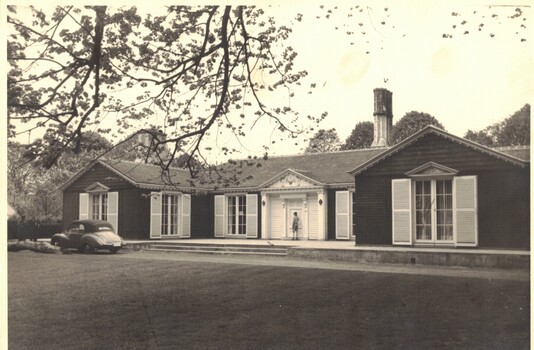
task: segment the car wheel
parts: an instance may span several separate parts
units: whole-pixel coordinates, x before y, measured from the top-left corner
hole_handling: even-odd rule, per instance
[[[86,243],[82,245],[82,247],[81,251],[86,254],[91,254],[96,250],[92,246]]]
[[[119,249],[118,247],[114,247],[109,249],[111,253],[115,254],[116,253],[117,253]]]
[[[59,242],[56,240],[52,240],[51,243],[51,245],[55,246],[59,246]]]

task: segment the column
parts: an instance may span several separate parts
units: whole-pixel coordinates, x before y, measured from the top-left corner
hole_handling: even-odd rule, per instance
[[[270,219],[269,212],[270,205],[269,201],[269,197],[265,194],[261,192],[261,233],[262,239],[268,239],[270,238],[269,223]]]
[[[325,191],[319,191],[318,194],[318,240],[325,240],[327,239],[326,235],[327,231],[327,195]]]

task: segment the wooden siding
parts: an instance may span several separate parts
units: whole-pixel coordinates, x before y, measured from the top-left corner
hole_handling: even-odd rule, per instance
[[[530,177],[529,171],[512,170],[480,175],[478,176],[478,207],[479,247],[508,248],[523,248],[528,249],[530,245]]]
[[[123,238],[128,239],[149,239],[150,229],[150,191],[135,188],[129,189],[119,190],[119,227],[118,231]]]
[[[381,162],[360,174],[364,176],[384,176],[382,175],[402,176],[409,171],[428,162],[434,162],[460,171],[463,173],[477,173],[483,171],[493,171],[501,169],[509,169],[512,165],[504,161],[449,140],[434,134],[430,133],[405,148],[383,160]]]
[[[120,176],[109,170],[100,164],[96,164],[79,178],[71,184],[71,185],[64,189],[64,192],[83,192],[87,187],[95,182],[98,182],[110,188],[110,191],[113,191],[123,189],[130,189],[135,187],[132,184],[120,177]]]
[[[77,220],[79,215],[79,194],[76,192],[63,192],[63,226],[65,230],[73,220]]]
[[[270,198],[270,211],[269,218],[270,216],[270,221],[268,225],[270,232],[270,238],[280,238],[284,237],[283,226],[284,215],[284,211],[282,208],[282,201],[278,196],[274,196]]]
[[[214,238],[214,195],[208,194],[191,195],[191,238]]]
[[[356,241],[358,245],[373,244],[388,245],[392,245],[392,227],[391,204],[391,177],[386,176],[364,177],[358,176],[355,185],[356,190],[355,195],[354,232],[356,236]]]
[[[391,179],[406,178],[404,173],[431,161],[459,170],[458,176],[476,175],[478,179],[478,226],[479,248],[515,248],[528,249],[530,245],[530,168],[524,169],[442,138],[430,134],[403,150],[355,177],[356,190],[355,205],[356,212],[354,216],[357,244],[391,245],[392,222],[391,217]]]
[[[262,238],[262,219],[263,221],[262,214],[262,197],[260,192],[256,192],[257,200],[257,221],[258,219],[257,226],[258,233],[257,237],[258,239]]]
[[[336,212],[336,190],[327,190],[327,204],[328,202],[327,211],[327,231],[326,240],[336,240],[335,234]]]
[[[317,239],[318,237],[319,228],[318,223],[319,223],[318,214],[319,205],[318,204],[318,198],[317,193],[313,195],[309,195],[308,199],[308,238],[313,239]]]

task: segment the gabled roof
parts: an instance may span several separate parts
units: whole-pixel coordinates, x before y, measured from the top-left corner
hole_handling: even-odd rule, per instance
[[[530,146],[510,146],[508,147],[497,147],[493,148],[494,150],[499,152],[504,153],[515,158],[520,159],[526,162],[530,162]]]
[[[173,185],[173,187],[186,188],[191,188],[190,182],[191,178],[189,170],[184,169],[170,168],[169,171],[168,176],[162,177],[161,168],[158,166],[139,163],[126,161],[101,161],[102,165],[138,186],[142,188],[161,188],[167,186]]]
[[[191,178],[188,170],[172,168],[169,173],[170,177],[166,178],[162,177],[161,170],[159,166],[150,165],[127,161],[118,161],[96,160],[71,177],[68,181],[59,188],[64,190],[97,164],[101,165],[114,173],[124,180],[133,185],[140,188],[157,189],[163,188],[172,184],[176,187],[181,188],[191,188],[189,181]]]
[[[332,186],[354,186],[354,178],[346,172],[353,167],[366,161],[383,152],[385,148],[364,149],[321,153],[302,154],[287,156],[278,156],[258,161],[259,165],[245,166],[239,169],[242,173],[238,177],[243,179],[239,184],[225,188],[224,190],[256,190],[260,189],[274,179],[290,169],[301,176],[313,182],[327,187]],[[65,189],[78,179],[96,164],[100,164],[134,186],[149,189],[161,189],[173,185],[174,188],[208,190],[214,186],[194,187],[190,185],[191,177],[188,170],[173,168],[169,169],[170,178],[166,179],[161,177],[161,168],[157,166],[124,161],[97,160],[80,171],[59,188]],[[230,165],[226,164],[218,167],[232,169]]]
[[[370,148],[364,149],[319,153],[313,153],[285,156],[276,156],[260,161],[261,167],[255,166],[244,168],[242,176],[245,180],[236,186],[232,186],[228,189],[253,188],[260,188],[270,180],[287,170],[292,169],[296,172],[318,183],[324,184],[326,187],[345,186],[354,186],[354,177],[347,172],[355,166],[363,163],[386,150],[385,148]],[[253,178],[246,179],[250,175]]]
[[[451,134],[443,130],[432,125],[429,125],[397,144],[383,152],[350,170],[349,173],[354,176],[364,171],[403,149],[410,145],[424,136],[431,133],[447,139],[504,161],[525,168],[527,161],[524,160],[515,156],[525,157],[525,152],[511,152],[499,151],[479,144],[474,142]]]
[[[450,134],[433,126],[428,126],[398,144],[389,148],[373,148],[321,153],[314,153],[271,157],[266,160],[261,160],[255,165],[239,167],[241,183],[218,189],[224,191],[238,191],[259,190],[271,184],[288,172],[292,172],[315,184],[326,187],[354,187],[354,176],[401,150],[429,133],[435,134],[515,165],[523,167],[528,164],[530,157],[530,147],[511,147],[492,149]],[[60,188],[65,189],[95,165],[100,164],[134,186],[149,189],[160,189],[171,187],[185,190],[190,189],[207,190],[214,189],[214,186],[194,187],[191,183],[192,179],[188,170],[173,168],[169,169],[169,178],[161,178],[161,168],[157,166],[124,161],[97,160],[73,176]],[[229,163],[216,167],[220,169],[232,169]]]

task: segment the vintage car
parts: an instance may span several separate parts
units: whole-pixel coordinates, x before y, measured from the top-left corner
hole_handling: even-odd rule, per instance
[[[116,253],[124,244],[122,238],[115,233],[112,225],[106,221],[98,220],[76,220],[71,223],[67,231],[62,233],[54,234],[51,239],[51,244],[64,248],[75,248],[84,253],[91,253],[98,249],[104,249],[108,250],[112,253]]]

